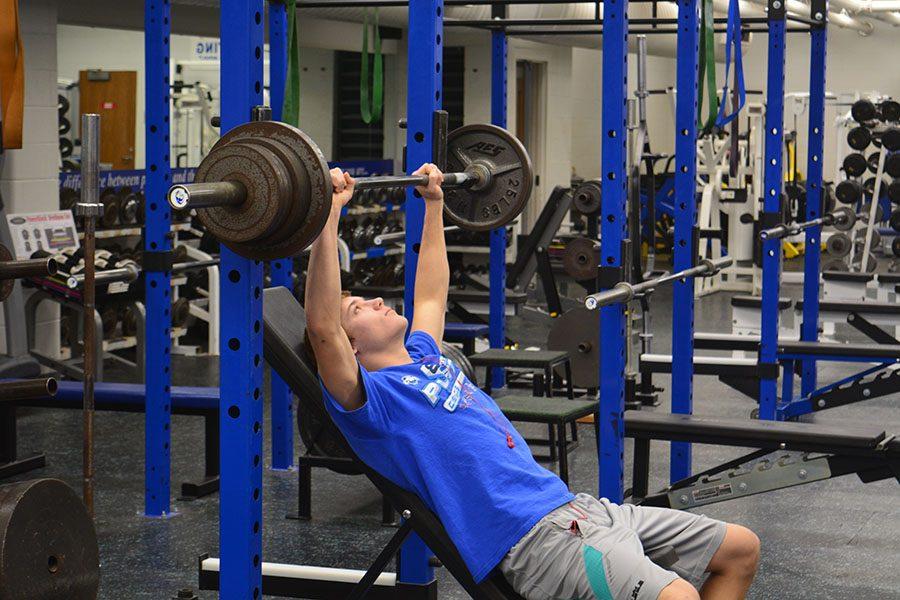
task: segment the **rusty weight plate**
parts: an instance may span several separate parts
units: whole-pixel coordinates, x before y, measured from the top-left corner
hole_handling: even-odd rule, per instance
[[[597,277],[600,257],[599,248],[590,238],[578,237],[567,242],[563,256],[563,265],[565,272],[578,281],[593,279]]]
[[[94,525],[82,501],[70,487],[57,479],[37,479],[0,486],[0,598],[7,600],[94,600],[98,593],[100,574],[98,543]]]
[[[569,353],[574,387],[599,388],[599,354],[597,349],[600,311],[592,311],[582,307],[578,307],[569,310],[552,321],[547,340],[548,350],[564,350]],[[557,373],[564,377],[564,369],[558,368]]]
[[[579,212],[585,215],[595,215],[599,213],[601,209],[601,184],[599,180],[590,180],[582,183],[573,191],[573,207]]]
[[[533,167],[529,156],[522,143],[506,130],[489,124],[474,124],[458,128],[448,135],[447,158],[447,172],[462,172],[475,167],[485,168],[491,175],[490,180],[483,188],[478,186],[450,188],[445,191],[445,215],[449,222],[469,231],[487,231],[508,224],[520,214],[530,198],[534,176]]]

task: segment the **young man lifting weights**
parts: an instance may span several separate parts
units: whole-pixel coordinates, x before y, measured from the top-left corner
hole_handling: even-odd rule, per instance
[[[381,298],[368,299],[342,294],[337,248],[339,213],[353,195],[354,179],[337,169],[331,171],[334,195],[329,220],[311,249],[306,289],[307,341],[320,378],[326,407],[359,458],[388,479],[417,495],[437,514],[478,583],[498,567],[517,592],[528,599],[732,600],[744,597],[756,572],[760,543],[755,534],[743,527],[672,509],[619,505],[584,494],[573,495],[557,476],[536,463],[525,441],[491,398],[469,381],[455,364],[440,354],[449,284],[449,269],[443,229],[443,174],[433,165],[425,164],[415,174],[428,174],[428,186],[416,188],[425,201],[425,217],[416,277],[413,320],[407,337],[408,320],[385,305]],[[671,572],[653,563],[644,555],[664,546],[674,546],[679,559]]]

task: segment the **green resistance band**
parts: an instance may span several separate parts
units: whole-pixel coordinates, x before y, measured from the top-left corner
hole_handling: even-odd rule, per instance
[[[360,107],[361,117],[364,123],[369,124],[379,121],[382,117],[383,101],[383,58],[381,50],[381,39],[378,24],[378,13],[377,8],[374,13],[374,22],[373,26],[374,38],[374,63],[372,80],[370,84],[369,69],[368,35],[369,17],[367,10],[364,22],[361,63],[360,84]]]
[[[297,37],[296,18],[296,9],[295,2],[286,2],[288,21],[288,56],[287,73],[285,85],[285,92],[282,107],[282,122],[299,128],[299,105],[300,83],[299,44]]]
[[[713,0],[703,0],[701,17],[702,27],[699,51],[699,72],[698,77],[699,81],[698,106],[698,125],[701,129],[700,135],[706,134],[714,128],[718,112],[718,101],[716,81],[714,21]],[[704,74],[706,81],[706,93],[707,115],[705,123],[702,116],[704,98]]]

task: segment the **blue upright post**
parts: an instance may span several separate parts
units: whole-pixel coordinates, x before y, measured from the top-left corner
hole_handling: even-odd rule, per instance
[[[676,159],[674,220],[675,236],[673,267],[675,271],[691,268],[695,262],[697,249],[694,243],[697,207],[696,178],[697,103],[698,97],[699,4],[698,0],[678,0],[678,17],[676,83],[675,148]],[[694,333],[694,282],[692,277],[675,283],[673,287],[673,308],[671,402],[673,413],[688,414],[692,413]],[[690,476],[692,463],[691,444],[684,442],[671,442],[670,481],[674,482]]]
[[[766,131],[765,142],[764,201],[760,227],[767,228],[782,222],[782,182],[784,83],[785,45],[785,10],[781,0],[768,0],[768,68],[765,127]],[[762,242],[762,276],[761,339],[759,355],[760,381],[760,395],[759,418],[772,420],[776,418],[777,399],[777,349],[779,322],[779,310],[778,305],[782,255],[780,239],[767,239]]]
[[[603,83],[601,165],[601,254],[600,287],[607,290],[624,278],[627,255],[623,248],[627,227],[626,200],[626,125],[628,0],[608,0],[604,5],[604,28],[602,40],[602,79]],[[600,362],[599,419],[599,495],[615,502],[621,502],[624,494],[623,461],[624,445],[625,345],[625,307],[622,303],[601,307],[598,345]]]
[[[169,60],[170,6],[168,2],[147,0],[145,7],[146,185],[144,257],[146,318],[145,325],[145,379],[146,384],[145,431],[145,514],[154,517],[170,514],[170,463],[171,383],[170,360],[171,293],[170,270],[172,245],[169,235],[171,220],[169,207],[165,199],[171,180],[169,140]]]
[[[827,0],[812,0],[810,9],[811,19],[821,24],[811,29],[810,36],[811,47],[810,58],[810,85],[806,216],[807,220],[818,218],[823,212],[823,190],[824,107],[826,72],[827,17]],[[821,226],[806,230],[803,293],[804,302],[801,329],[801,341],[818,341],[819,289]],[[814,392],[817,386],[816,360],[803,360],[801,364],[801,397],[805,398]]]
[[[417,0],[409,4],[407,99],[407,172],[410,173],[424,163],[432,161],[432,145],[434,112],[442,106],[442,30],[443,0]],[[407,318],[412,322],[416,272],[419,246],[424,222],[424,201],[414,195],[413,188],[408,188],[405,206],[406,230],[404,263],[405,273],[404,311]],[[398,560],[398,575],[401,581],[408,584],[429,585],[434,581],[434,572],[428,560],[431,553],[418,535],[413,532],[402,545]]]
[[[220,416],[220,591],[220,598],[245,600],[259,597],[261,593],[262,479],[262,305],[262,267],[260,262],[238,256],[223,244],[221,248],[221,277]],[[223,133],[250,120],[252,107],[262,104],[263,72],[263,26],[264,4],[262,0],[222,0],[220,28],[221,42],[221,129]]]
[[[271,432],[272,468],[278,470],[292,469],[293,464],[293,415],[292,411],[293,397],[288,385],[273,369],[270,374]],[[269,27],[269,66],[270,100],[274,120],[281,120],[285,86],[287,63],[287,19],[285,3],[270,2],[268,11]],[[292,259],[272,260],[269,265],[270,280],[272,287],[283,286],[293,290],[292,272]]]
[[[489,278],[490,288],[489,333],[490,347],[495,348],[505,347],[506,253],[506,239],[507,227],[493,229],[490,234]],[[507,120],[507,41],[505,30],[492,30],[491,122],[495,125],[505,128]],[[499,389],[505,386],[505,372],[503,368],[497,367],[492,370],[491,388]],[[492,10],[492,17],[505,18],[507,11],[505,5],[493,5]]]

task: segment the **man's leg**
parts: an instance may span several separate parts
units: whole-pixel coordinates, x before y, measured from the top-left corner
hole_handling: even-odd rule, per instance
[[[750,530],[739,525],[727,524],[725,537],[706,569],[711,573],[701,590],[702,600],[712,600],[744,598],[752,582],[756,572],[760,554],[760,539]]]
[[[700,600],[701,598],[695,587],[683,579],[678,578],[662,590],[656,600]]]

